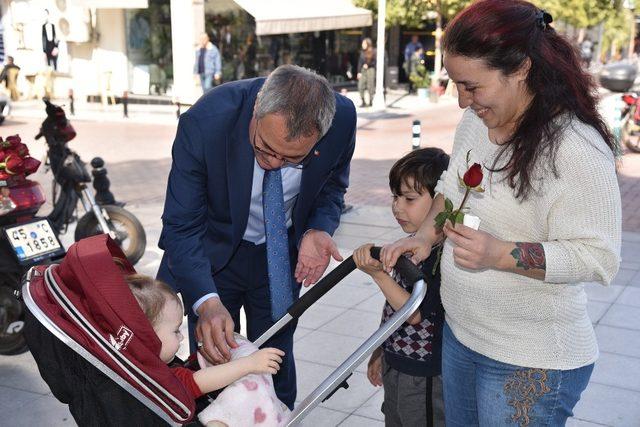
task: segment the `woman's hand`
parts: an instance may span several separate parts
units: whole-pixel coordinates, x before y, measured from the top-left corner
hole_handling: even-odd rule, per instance
[[[462,224],[456,224],[454,228],[448,221],[443,229],[446,236],[455,246],[453,250],[454,261],[461,267],[473,270],[478,270],[491,268],[496,269],[504,269],[508,268],[504,261],[508,259],[510,248],[514,246],[512,243],[503,241],[494,237],[488,233],[479,230],[475,230]]]
[[[381,261],[384,267],[385,271],[390,272],[394,266],[399,256],[407,253],[411,255],[411,260],[415,265],[427,258],[431,251],[432,244],[426,239],[417,235],[415,236],[401,239],[392,244],[383,246],[381,250]]]
[[[384,272],[382,267],[382,263],[375,259],[371,255],[371,248],[375,245],[369,243],[360,247],[354,251],[353,255],[353,259],[355,263],[357,268],[369,275],[374,276]]]
[[[265,348],[255,352],[248,356],[249,366],[250,373],[258,374],[262,374],[264,373],[273,375],[277,374],[278,371],[282,362],[282,358],[285,354],[283,351],[275,348]]]
[[[367,372],[367,377],[373,386],[383,386],[382,377],[382,352],[381,348],[377,348],[372,354],[368,363]]]

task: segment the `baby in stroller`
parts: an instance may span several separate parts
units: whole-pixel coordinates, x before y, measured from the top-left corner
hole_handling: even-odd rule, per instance
[[[183,367],[173,367],[172,371],[195,399],[205,394],[225,388],[198,416],[199,420],[209,427],[241,425],[280,426],[286,423],[289,413],[288,408],[277,399],[271,376],[277,373],[284,354],[281,350],[273,348],[258,349],[250,342],[237,334],[238,348],[232,350],[232,361],[216,366],[209,364],[198,352],[198,359],[201,369],[195,372]],[[174,358],[184,337],[180,331],[184,313],[181,301],[173,289],[165,283],[141,274],[125,275],[125,280],[139,305],[150,322],[162,345],[160,355],[162,361],[169,364]]]

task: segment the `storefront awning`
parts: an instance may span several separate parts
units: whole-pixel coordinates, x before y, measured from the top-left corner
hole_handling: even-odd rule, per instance
[[[267,35],[341,29],[368,26],[372,25],[372,12],[366,9],[355,7],[349,0],[233,0],[255,18],[256,24],[256,35]]]
[[[99,9],[148,9],[148,0],[83,0],[85,7]]]

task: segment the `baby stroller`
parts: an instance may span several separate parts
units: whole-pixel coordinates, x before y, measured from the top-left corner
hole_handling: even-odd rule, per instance
[[[71,246],[63,261],[58,265],[33,267],[27,274],[22,290],[22,296],[28,309],[25,324],[25,336],[42,376],[57,399],[68,405],[77,423],[82,426],[101,425],[198,425],[196,405],[170,370],[159,358],[161,344],[124,280],[122,269],[114,263],[113,258],[123,260],[125,273],[135,272],[116,243],[106,235],[98,235],[80,241]],[[297,424],[317,405],[327,399],[341,387],[348,388],[346,380],[360,363],[370,354],[418,308],[427,291],[421,271],[406,258],[401,257],[396,266],[397,272],[415,285],[410,300],[370,337],[293,411],[287,425]],[[294,303],[283,317],[253,344],[260,346],[287,324],[298,317],[356,267],[350,256]],[[372,255],[379,257],[379,248],[373,248]]]

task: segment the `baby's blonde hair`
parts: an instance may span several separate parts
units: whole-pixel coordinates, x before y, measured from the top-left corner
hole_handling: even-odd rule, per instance
[[[150,323],[155,327],[159,315],[167,301],[174,299],[179,306],[183,306],[177,294],[170,286],[163,282],[152,278],[152,277],[140,274],[125,275],[125,279],[132,293],[145,314]]]

